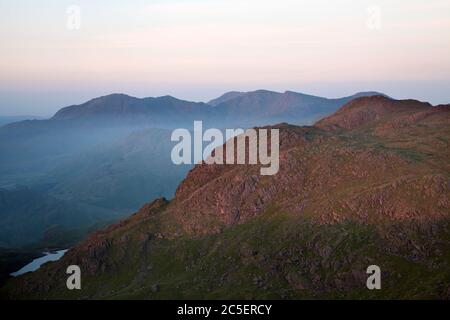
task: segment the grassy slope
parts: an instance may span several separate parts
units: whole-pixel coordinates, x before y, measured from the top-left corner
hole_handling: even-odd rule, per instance
[[[306,218],[293,217],[273,210],[244,224],[231,227],[219,234],[197,239],[153,240],[144,246],[136,239],[129,239],[125,256],[119,248],[112,248],[108,255],[107,269],[95,276],[83,277],[83,289],[79,291],[68,291],[65,287],[65,274],[61,268],[54,277],[58,279],[47,298],[91,298],[114,299],[243,298],[249,299],[284,298],[384,298],[393,299],[442,298],[450,279],[450,247],[449,242],[450,220],[445,220],[433,226],[422,226],[416,229],[401,223],[384,225],[380,233],[377,228],[350,221],[331,225],[318,225]],[[409,232],[408,241],[414,241],[416,246],[423,246],[430,228],[434,228],[436,245],[433,252],[427,252],[425,257],[413,256],[401,236],[402,232]],[[371,291],[366,289],[366,267],[372,264],[380,265],[382,272],[382,291]],[[41,272],[40,277],[45,278],[45,272]],[[40,298],[32,295],[26,298]]]

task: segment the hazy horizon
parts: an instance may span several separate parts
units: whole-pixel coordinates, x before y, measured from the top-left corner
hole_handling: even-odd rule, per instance
[[[0,116],[23,115],[50,116],[63,107],[84,102],[92,98],[118,92],[140,97],[168,95],[191,101],[208,101],[228,91],[248,91],[263,89],[283,92],[287,90],[332,98],[346,96],[362,91],[379,91],[398,99],[410,98],[437,104],[450,103],[450,2],[441,0],[421,1],[336,1],[200,0],[134,1],[127,3],[116,1],[37,1],[25,0],[13,2],[0,0],[1,18],[0,41]]]

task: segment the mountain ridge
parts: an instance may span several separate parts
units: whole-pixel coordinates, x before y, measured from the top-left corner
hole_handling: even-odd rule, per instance
[[[284,124],[276,126],[280,129],[280,172],[274,176],[258,176],[258,166],[220,165],[197,164],[178,187],[175,198],[169,202],[162,198],[145,205],[134,215],[104,230],[95,233],[72,249],[58,262],[48,264],[36,272],[11,281],[1,292],[9,297],[22,298],[37,296],[51,298],[75,298],[81,295],[88,298],[320,298],[450,298],[450,287],[448,283],[450,261],[448,256],[450,227],[450,168],[448,164],[450,131],[450,105],[435,107],[415,101],[401,101],[378,97],[369,97],[350,102],[333,115],[311,127],[300,127]],[[78,264],[84,272],[84,292],[70,292],[64,288],[65,265]],[[365,288],[367,265],[379,264],[383,271],[383,290],[371,291]]]
[[[207,103],[186,101],[168,95],[159,97],[151,97],[139,98],[123,94],[112,94],[95,98],[79,105],[72,105],[61,109],[50,119],[55,120],[61,120],[82,118],[99,114],[109,115],[117,113],[120,114],[125,114],[133,113],[152,116],[151,111],[168,111],[167,108],[174,107],[177,112],[189,111],[194,112],[198,110],[205,113],[204,116],[221,117],[221,112],[217,116],[218,109],[223,109],[230,108],[229,103],[243,98],[260,100],[270,96],[292,96],[304,99],[311,99],[322,102],[325,101],[346,101],[362,95],[378,95],[378,92],[362,92],[346,97],[334,99],[325,98],[291,91],[287,91],[283,93],[262,89],[248,92],[231,91]],[[253,110],[248,110],[248,106],[244,106],[244,110],[248,112]],[[207,108],[212,105],[215,108]],[[297,109],[302,107],[298,104]],[[222,103],[226,105],[221,107]]]

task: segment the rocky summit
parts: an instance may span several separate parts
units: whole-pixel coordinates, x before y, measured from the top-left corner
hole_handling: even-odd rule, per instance
[[[299,127],[283,123],[272,127],[280,129],[280,171],[274,176],[260,176],[258,165],[214,165],[200,164],[194,167],[178,187],[173,200],[159,199],[145,205],[134,215],[90,236],[68,251],[60,261],[49,263],[37,271],[8,281],[0,291],[2,297],[20,299],[39,298],[152,299],[243,298],[247,299],[284,298],[372,298],[397,299],[450,298],[450,109],[450,105],[435,106],[412,100],[394,100],[384,96],[357,97],[331,115],[310,126]],[[82,277],[82,290],[66,289],[66,267],[74,264],[80,266]],[[382,290],[370,290],[366,288],[367,268],[372,264],[381,268]]]

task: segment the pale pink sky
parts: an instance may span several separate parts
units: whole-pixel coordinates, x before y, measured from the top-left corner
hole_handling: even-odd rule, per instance
[[[97,1],[40,1],[24,0],[12,1],[0,0],[1,29],[0,34],[0,114],[50,114],[62,106],[81,102],[96,95],[119,92],[142,96],[170,94],[190,100],[207,100],[227,90],[249,90],[261,88],[280,90],[292,90],[327,96],[347,95],[362,90],[379,90],[398,98],[409,97],[439,103],[450,102],[450,1],[409,1],[397,0],[375,1],[322,0],[310,1],[288,0],[238,0]],[[67,21],[75,14],[68,8],[75,3],[80,11],[80,28],[67,28]]]

